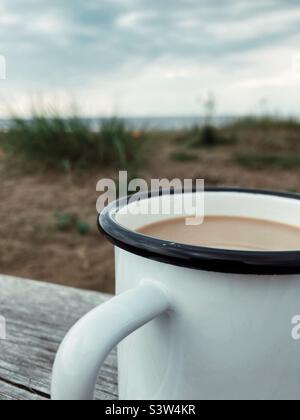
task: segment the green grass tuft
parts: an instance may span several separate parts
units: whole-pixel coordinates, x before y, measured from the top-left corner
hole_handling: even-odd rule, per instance
[[[75,230],[76,231],[81,235],[85,235],[89,234],[91,230],[91,226],[86,222],[81,219],[77,214],[73,213],[60,212],[56,212],[54,215],[56,222],[56,229],[62,232],[70,232]]]
[[[30,120],[14,117],[10,129],[6,132],[1,134],[1,144],[5,151],[11,155],[27,161],[35,162],[48,167],[58,167],[69,170],[75,167],[106,166],[113,166],[120,169],[135,170],[142,164],[145,139],[145,134],[131,132],[122,120],[116,118],[106,119],[98,130],[93,131],[88,122],[76,116],[67,119],[46,111],[40,114],[34,114]]]

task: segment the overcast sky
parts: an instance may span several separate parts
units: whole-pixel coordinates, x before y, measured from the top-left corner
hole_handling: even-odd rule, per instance
[[[82,114],[91,115],[117,113],[123,115],[182,115],[197,114],[201,112],[200,101],[210,92],[214,92],[218,104],[217,109],[219,114],[236,114],[257,112],[263,107],[269,111],[300,115],[300,0],[0,0],[0,55],[5,56],[7,67],[7,79],[0,81],[0,115],[4,116],[9,106],[26,113],[34,97],[64,107],[73,100],[79,104]],[[0,63],[3,68],[3,58]]]

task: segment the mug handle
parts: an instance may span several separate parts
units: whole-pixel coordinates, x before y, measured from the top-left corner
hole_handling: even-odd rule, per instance
[[[96,383],[101,366],[112,349],[126,337],[170,308],[170,300],[166,291],[161,284],[149,281],[144,281],[139,286],[124,293],[112,299],[93,310],[81,319],[69,332],[58,350],[53,370],[51,394],[53,400],[93,400]]]

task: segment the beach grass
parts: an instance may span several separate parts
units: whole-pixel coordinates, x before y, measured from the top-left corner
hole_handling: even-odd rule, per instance
[[[245,116],[237,119],[234,122],[227,125],[227,129],[236,130],[245,129],[247,130],[252,129],[275,130],[295,130],[300,131],[300,121],[296,119],[292,118],[288,118],[272,116]]]
[[[144,133],[135,133],[128,129],[124,121],[118,118],[111,118],[104,121],[97,130],[92,130],[88,121],[76,116],[66,118],[54,113],[45,111],[38,113],[34,113],[30,119],[12,117],[10,128],[1,134],[1,146],[10,155],[28,161],[34,162],[46,167],[75,168],[81,168],[93,166],[112,166],[135,171],[142,163],[144,155],[143,153],[146,137]]]

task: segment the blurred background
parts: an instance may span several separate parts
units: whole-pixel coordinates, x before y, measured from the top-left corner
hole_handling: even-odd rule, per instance
[[[55,0],[0,0],[0,273],[109,292],[114,290],[113,249],[99,234],[96,227],[96,183],[101,177],[117,179],[119,170],[128,170],[130,177],[204,178],[207,185],[220,185],[253,187],[300,192],[300,5],[298,0],[90,0],[59,1]]]

